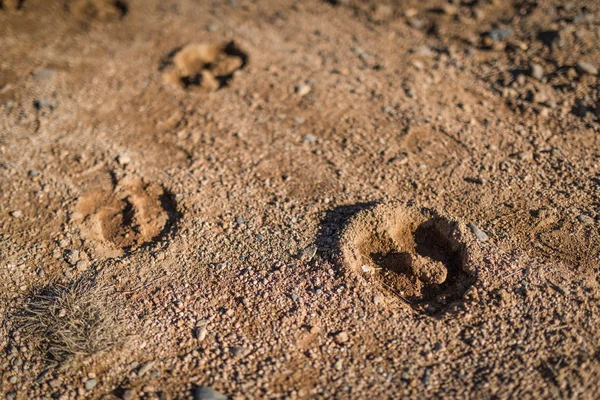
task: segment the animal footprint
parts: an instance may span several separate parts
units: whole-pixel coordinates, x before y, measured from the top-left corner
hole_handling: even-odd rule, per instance
[[[473,278],[469,270],[467,245],[461,241],[461,231],[457,223],[436,215],[427,211],[422,212],[415,209],[394,204],[386,204],[357,213],[343,232],[341,243],[342,251],[345,261],[351,269],[372,283],[380,290],[403,300],[419,311],[431,313],[441,310],[449,303],[461,299],[473,282]]]
[[[233,76],[234,72],[244,67],[247,61],[247,56],[232,42],[215,44],[211,43],[193,43],[172,52],[162,61],[159,70],[164,71],[164,81],[184,89],[191,89],[196,88],[206,92],[215,91],[227,85]]]
[[[130,250],[156,241],[172,227],[176,213],[176,206],[174,198],[158,184],[147,184],[138,178],[124,178],[111,190],[100,189],[89,192],[78,200],[72,220],[81,224],[84,235],[93,240],[124,250]]]
[[[126,1],[120,0],[71,0],[68,4],[69,11],[77,18],[86,21],[96,20],[103,21],[110,21],[122,18],[128,11],[128,5]]]

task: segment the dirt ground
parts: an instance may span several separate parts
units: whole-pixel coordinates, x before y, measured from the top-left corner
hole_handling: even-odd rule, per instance
[[[564,398],[599,399],[600,391],[600,2],[593,0],[405,0],[226,0],[0,0],[0,396],[7,399],[57,398],[194,399]]]

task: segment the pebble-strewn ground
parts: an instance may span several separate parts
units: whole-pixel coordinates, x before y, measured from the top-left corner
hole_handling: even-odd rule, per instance
[[[593,0],[358,1],[28,0],[0,0],[0,396],[9,399],[53,398],[270,399],[353,398],[600,398],[600,262],[600,3]]]

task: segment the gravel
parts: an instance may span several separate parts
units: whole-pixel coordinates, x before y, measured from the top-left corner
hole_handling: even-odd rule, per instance
[[[303,97],[309,94],[311,91],[312,90],[310,85],[304,84],[297,85],[295,90],[298,95],[302,97]]]
[[[84,386],[86,390],[92,390],[97,384],[97,380],[92,378],[93,379],[89,379],[85,382]]]
[[[582,75],[586,74],[593,75],[598,75],[598,69],[594,66],[591,64],[584,62],[578,62],[576,66],[578,73]]]
[[[137,372],[138,376],[142,376],[150,370],[154,366],[154,362],[152,361],[147,361],[149,362],[144,363],[138,370]]]
[[[21,218],[23,214],[22,211],[18,210],[14,210],[16,211],[11,212],[11,216],[15,218]]]
[[[209,387],[204,386],[200,386],[195,389],[194,394],[194,400],[227,400],[227,396]]]
[[[594,224],[594,219],[588,215],[584,214],[579,214],[581,215],[577,216],[577,220],[581,223],[586,225],[590,225]]]
[[[539,64],[535,64],[535,63],[531,65],[531,69],[530,72],[532,77],[540,81],[542,80],[544,76],[544,72],[543,67]]]
[[[314,143],[317,141],[317,137],[315,135],[311,134],[307,134],[303,136],[303,141],[309,143]]]
[[[347,332],[343,331],[339,331],[341,332],[336,333],[334,337],[337,343],[341,344],[346,343],[349,339]]]
[[[476,237],[479,241],[484,242],[488,241],[489,239],[488,235],[474,224],[470,222],[469,226],[471,230]]]

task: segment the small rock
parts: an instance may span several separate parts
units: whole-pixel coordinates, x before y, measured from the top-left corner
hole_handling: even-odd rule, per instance
[[[476,224],[470,223],[469,226],[474,235],[476,236],[479,241],[484,242],[488,241],[489,238],[488,235],[475,225]]]
[[[419,29],[419,30],[424,28],[425,24],[421,19],[414,17],[413,18],[409,18],[407,22],[412,28]]]
[[[532,77],[536,79],[541,81],[542,80],[544,76],[544,72],[543,67],[539,64],[532,64],[531,67],[530,72]]]
[[[38,170],[34,169],[33,169],[28,172],[28,173],[30,177],[35,177],[39,175],[41,173]]]
[[[154,363],[153,361],[149,361],[145,363],[138,369],[137,373],[139,377],[140,376],[141,376],[148,372],[148,371],[153,367]]]
[[[334,364],[333,366],[334,368],[335,369],[339,371],[340,370],[343,368],[343,364],[341,360],[337,360]]]
[[[200,326],[195,329],[195,335],[198,341],[200,342],[204,341],[208,333],[207,328],[204,326]]]
[[[65,256],[65,260],[71,265],[75,266],[80,259],[80,254],[78,250],[70,250],[66,252]]]
[[[490,30],[489,35],[490,38],[495,41],[503,41],[513,35],[513,30],[509,28],[503,29],[497,28],[493,28],[495,29]]]
[[[56,107],[56,103],[54,100],[50,99],[37,99],[36,101],[35,99],[33,104],[36,109],[40,110],[44,109],[48,109],[52,112]]]
[[[152,370],[150,373],[150,377],[153,379],[159,377],[161,374],[161,372],[157,370]]]
[[[586,225],[590,225],[594,224],[594,219],[591,217],[585,214],[579,214],[581,215],[577,216],[577,220],[581,223]]]
[[[581,75],[585,74],[594,75],[598,75],[598,69],[594,66],[588,63],[584,62],[578,62],[576,66],[577,72]]]
[[[304,84],[303,84],[296,86],[295,90],[298,95],[302,97],[303,97],[310,93],[312,89],[310,85]]]
[[[131,162],[131,158],[127,155],[120,155],[117,158],[117,162],[118,160],[119,164],[124,166],[130,163]]]
[[[194,400],[227,400],[227,396],[209,387],[204,386],[200,386],[195,389],[194,394]]]
[[[349,338],[348,334],[344,331],[339,331],[341,332],[336,333],[334,337],[335,341],[340,344],[346,343],[349,339]]]
[[[85,382],[84,386],[86,390],[92,390],[97,384],[97,380],[95,379],[89,379]]]
[[[15,218],[21,218],[22,216],[22,211],[18,210],[14,210],[16,211],[11,212],[11,216]]]
[[[8,379],[11,384],[13,384],[17,383],[18,378],[16,377],[18,376],[12,376]]]
[[[230,350],[233,356],[236,357],[242,355],[244,352],[244,348],[240,346],[232,346]]]
[[[317,139],[317,137],[315,135],[311,134],[307,134],[303,136],[303,141],[310,143],[315,143]]]
[[[294,117],[293,120],[296,124],[304,124],[306,122],[306,118],[302,117]]]
[[[420,56],[429,57],[433,56],[435,54],[431,49],[429,46],[423,45],[418,48],[417,49],[415,53]]]
[[[122,399],[125,400],[132,400],[135,396],[136,393],[135,390],[131,389],[128,389],[124,390],[121,396]]]
[[[44,80],[50,78],[55,75],[57,71],[52,69],[41,69],[34,71],[32,74],[32,78],[37,81]]]

